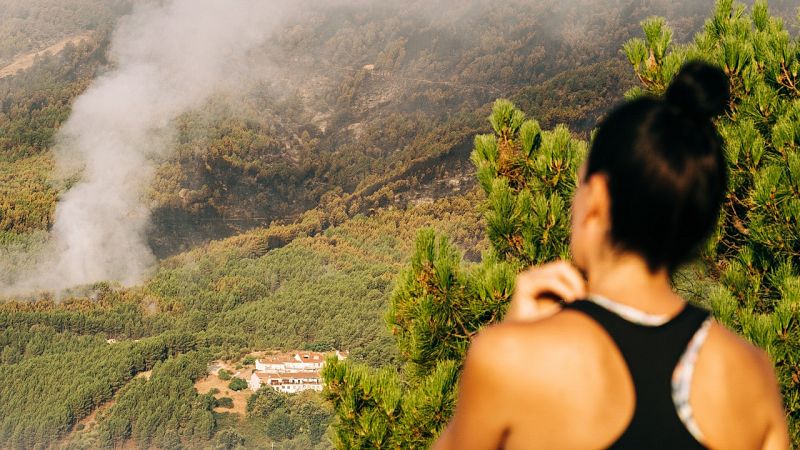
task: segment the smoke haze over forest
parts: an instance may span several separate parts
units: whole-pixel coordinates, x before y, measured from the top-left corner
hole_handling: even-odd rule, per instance
[[[223,92],[234,106],[266,81],[270,94],[279,98],[300,91],[304,109],[317,117],[336,117],[342,107],[340,99],[326,106],[323,98],[344,87],[350,72],[367,65],[392,76],[370,87],[377,99],[357,107],[367,116],[414,107],[407,102],[409,92],[416,87],[435,88],[447,99],[430,113],[444,111],[449,105],[472,104],[476,106],[558,70],[615,53],[613,45],[598,46],[594,41],[594,29],[624,29],[620,16],[609,15],[599,23],[589,11],[602,6],[590,1],[550,2],[515,1],[507,3],[493,16],[493,3],[485,1],[386,2],[368,1],[307,2],[291,8],[286,2],[260,2],[240,0],[235,3],[172,1],[140,2],[116,24],[109,50],[110,70],[99,77],[74,104],[71,116],[57,135],[57,161],[62,175],[80,180],[61,196],[54,215],[50,241],[38,254],[26,258],[36,261],[37,268],[24,267],[24,274],[6,274],[5,293],[15,293],[30,290],[54,290],[110,279],[127,284],[138,283],[156,264],[148,239],[153,204],[146,195],[158,163],[169,159],[176,149],[175,121],[183,114],[199,108]],[[349,48],[330,46],[337,36],[364,21],[366,17],[378,17]],[[506,37],[493,42],[491,34],[475,32],[484,24],[502,29]],[[294,35],[309,28],[316,42],[295,41]],[[525,19],[516,24],[504,14],[516,9]],[[502,81],[484,77],[504,67]],[[661,14],[677,14],[667,1]],[[547,20],[539,20],[534,14],[547,10]],[[462,58],[443,64],[452,53]],[[621,42],[627,34],[608,38]],[[515,35],[512,48],[503,48]]]
[[[753,1],[746,0],[741,23],[727,1],[669,0],[0,0],[0,448],[287,448],[324,450],[363,438],[364,446],[426,447],[452,412],[453,388],[469,335],[502,318],[517,268],[566,255],[573,173],[598,121],[629,92],[661,92],[660,76],[689,48],[701,47],[718,61],[727,56],[766,72],[779,52],[755,43],[794,43],[785,55],[800,53],[797,0],[770,0],[769,11],[783,20],[750,19]],[[710,309],[732,329],[774,353],[796,442],[800,442],[800,408],[796,370],[800,317],[793,298],[800,299],[795,216],[777,148],[800,116],[787,113],[793,77],[758,82],[759,97],[737,93],[744,114],[722,119],[726,140],[741,150],[730,180],[740,188],[734,212],[740,220],[719,229],[717,251],[674,277],[677,293]],[[324,395],[274,395],[269,389],[236,391],[255,371],[254,360],[274,351],[326,351],[349,350],[349,359],[332,374],[346,374]],[[498,101],[511,118],[525,115],[529,141],[511,139],[510,155],[492,157],[500,137],[488,119]],[[651,43],[671,33],[672,41],[654,73],[649,73]],[[641,23],[653,18],[649,37]],[[634,59],[623,48],[641,50]]]
[[[145,189],[152,180],[154,161],[168,157],[174,145],[173,122],[180,114],[200,106],[214,93],[226,87],[232,89],[247,70],[246,54],[265,41],[285,5],[278,2],[263,3],[243,0],[223,3],[215,1],[174,0],[169,2],[137,4],[130,15],[121,20],[113,34],[110,55],[115,67],[99,78],[75,101],[71,116],[57,136],[58,165],[67,173],[79,168],[79,181],[62,196],[56,209],[51,242],[38,258],[38,266],[5,290],[54,290],[104,280],[115,280],[127,284],[138,282],[155,261],[145,237],[151,212],[145,202]]]

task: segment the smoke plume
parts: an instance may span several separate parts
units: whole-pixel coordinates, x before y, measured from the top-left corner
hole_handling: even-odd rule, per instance
[[[200,106],[221,89],[232,88],[245,70],[247,54],[264,42],[278,18],[278,2],[247,0],[170,0],[138,4],[131,15],[122,19],[114,33],[110,53],[115,68],[98,79],[74,104],[71,116],[59,132],[57,148],[57,161],[62,170],[82,169],[79,181],[64,194],[58,203],[50,242],[45,246],[36,269],[28,269],[10,286],[0,286],[0,291],[11,294],[35,290],[57,291],[72,286],[113,279],[127,285],[139,282],[156,262],[145,239],[151,213],[144,200],[144,193],[152,179],[154,160],[168,156],[172,146],[172,123],[180,114]]]

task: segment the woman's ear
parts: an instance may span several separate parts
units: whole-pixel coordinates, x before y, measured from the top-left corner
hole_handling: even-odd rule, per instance
[[[584,180],[586,192],[584,221],[592,221],[594,225],[606,230],[610,229],[611,220],[610,219],[610,196],[606,174],[596,173],[591,175]]]

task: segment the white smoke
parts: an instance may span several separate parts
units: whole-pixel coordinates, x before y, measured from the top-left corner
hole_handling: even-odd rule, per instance
[[[144,192],[152,180],[154,159],[168,155],[171,149],[172,123],[182,113],[201,106],[215,93],[234,86],[246,70],[246,55],[265,41],[284,7],[283,2],[252,0],[168,0],[137,5],[132,14],[122,19],[113,36],[110,53],[115,69],[95,81],[75,102],[71,116],[59,132],[57,162],[63,170],[82,166],[81,179],[58,202],[50,242],[40,256],[38,268],[25,270],[26,276],[15,275],[13,286],[0,286],[0,291],[9,294],[35,290],[57,291],[68,287],[105,280],[115,280],[127,285],[139,283],[155,263],[145,235],[151,213],[144,201]]]

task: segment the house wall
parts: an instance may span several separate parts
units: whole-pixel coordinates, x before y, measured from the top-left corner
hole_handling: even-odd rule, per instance
[[[253,373],[250,378],[251,379],[247,382],[249,386],[252,391],[257,391],[261,386],[261,380],[257,375],[256,373]]]

